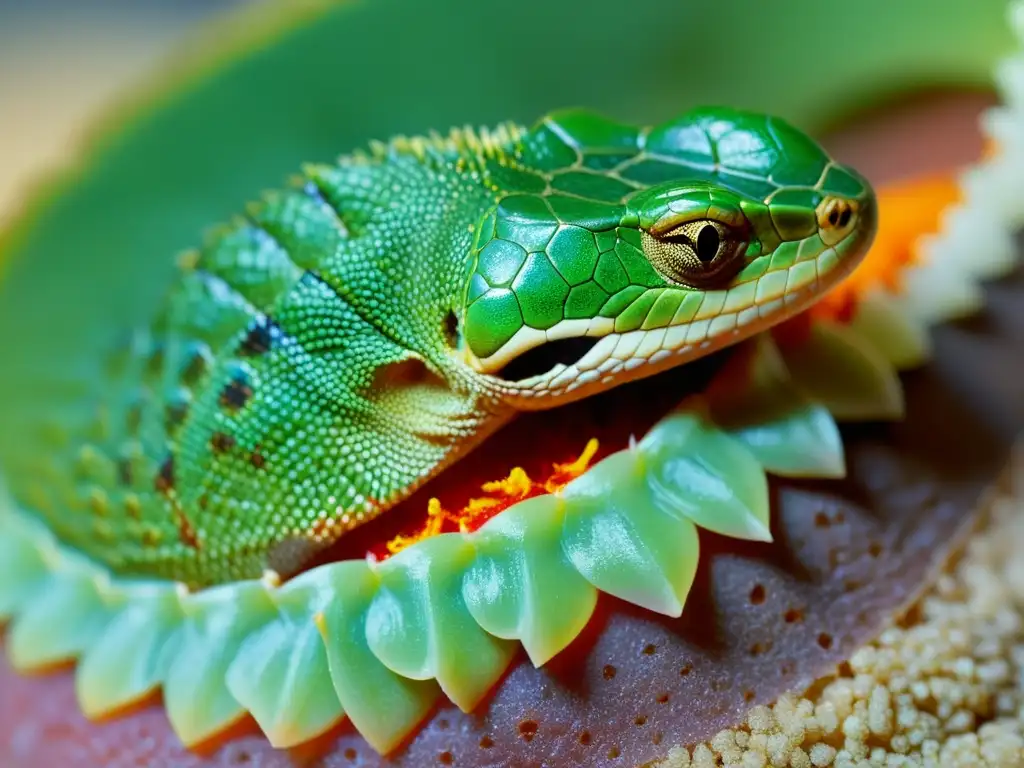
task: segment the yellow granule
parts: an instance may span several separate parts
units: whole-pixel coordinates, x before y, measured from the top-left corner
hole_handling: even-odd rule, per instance
[[[741,727],[720,732],[709,742],[690,749],[676,747],[655,768],[901,768],[908,765],[941,768],[1011,768],[1024,765],[1024,462],[1018,461],[1016,491],[995,503],[987,530],[975,535],[959,563],[939,580],[911,614],[913,620],[885,632],[876,641],[860,649],[813,698],[785,697],[770,707],[754,707]]]

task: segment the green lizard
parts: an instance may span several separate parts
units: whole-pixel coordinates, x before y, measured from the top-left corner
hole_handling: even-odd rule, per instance
[[[872,189],[857,173],[834,162],[811,140],[779,119],[725,109],[697,109],[653,128],[638,129],[578,111],[549,115],[530,130],[507,124],[489,132],[455,131],[448,137],[398,139],[330,165],[308,166],[292,189],[268,196],[183,258],[181,273],[151,324],[111,364],[109,390],[82,425],[64,431],[56,465],[45,472],[11,472],[12,489],[26,507],[42,516],[61,540],[123,574],[157,576],[201,586],[273,572],[291,576],[319,549],[395,504],[524,409],[550,408],[702,356],[763,330],[804,309],[854,268],[872,240],[876,218]]]

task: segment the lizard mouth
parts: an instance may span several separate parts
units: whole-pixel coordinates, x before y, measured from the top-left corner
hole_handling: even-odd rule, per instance
[[[843,279],[857,264],[855,257],[842,266],[814,280],[803,288],[759,307],[759,312],[734,315],[732,324],[716,331],[705,323],[610,334],[602,337],[573,337],[544,343],[531,349],[502,368],[495,376],[509,389],[516,406],[524,410],[535,410],[564,405],[635,380],[662,374],[685,363],[689,364],[799,315],[811,307],[825,291]]]
[[[584,336],[561,339],[544,343],[531,349],[511,362],[494,375],[509,382],[522,382],[552,377],[555,372],[577,364],[600,342],[601,338]]]

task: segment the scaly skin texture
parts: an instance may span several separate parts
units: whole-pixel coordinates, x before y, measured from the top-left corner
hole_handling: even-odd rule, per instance
[[[834,163],[808,138],[777,119],[722,109],[701,109],[654,128],[638,129],[575,111],[548,116],[530,130],[505,125],[490,133],[454,132],[449,138],[400,139],[329,166],[308,167],[293,188],[267,197],[182,259],[182,273],[149,327],[136,333],[111,363],[109,393],[83,424],[62,427],[56,462],[26,460],[32,471],[12,472],[15,494],[26,508],[42,516],[62,540],[123,574],[163,577],[201,586],[273,572],[290,576],[321,547],[393,505],[521,410],[551,407],[693,359],[740,340],[802,310],[851,270],[867,248],[876,225],[872,191],[859,175]]]

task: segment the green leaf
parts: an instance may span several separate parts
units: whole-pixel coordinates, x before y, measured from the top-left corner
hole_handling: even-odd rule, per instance
[[[402,676],[418,680],[435,679],[448,697],[464,711],[471,711],[498,680],[511,661],[517,649],[516,644],[493,636],[482,630],[468,610],[462,596],[462,576],[476,553],[462,534],[442,534],[419,542],[382,563],[376,571],[381,585],[367,613],[366,636],[370,649],[386,666]]]
[[[43,587],[46,599],[32,600],[21,607],[21,611],[13,621],[8,644],[9,657],[13,667],[20,671],[28,671],[74,660],[90,648],[117,609],[121,596],[108,590],[107,584],[98,577],[95,571],[75,561],[68,561],[52,574]]]
[[[880,290],[871,292],[859,302],[849,327],[872,345],[882,357],[899,370],[907,370],[924,364],[931,356],[931,342],[926,323],[902,309],[898,299]]]
[[[520,502],[488,521],[474,536],[477,555],[464,578],[463,593],[468,610],[483,629],[497,637],[520,640],[535,667],[543,665],[575,639],[587,624],[596,605],[597,591],[569,562],[561,546],[565,502],[559,496],[543,495]]]
[[[327,654],[315,618],[330,600],[329,575],[325,569],[316,569],[303,574],[271,593],[280,612],[279,616],[250,634],[241,645],[227,672],[226,681],[229,692],[256,720],[272,745],[278,748],[295,746],[323,734],[345,716],[330,678]]]
[[[441,691],[433,680],[411,680],[398,675],[383,665],[367,645],[367,611],[379,585],[377,577],[364,561],[347,561],[322,567],[334,598],[315,619],[327,650],[330,675],[338,698],[346,714],[359,732],[376,751],[386,754],[397,747],[430,712]]]
[[[894,368],[872,345],[850,328],[834,322],[820,321],[813,324],[808,339],[779,348],[794,381],[809,398],[824,405],[839,421],[900,419],[905,411],[902,385]]]
[[[165,680],[180,639],[178,632],[184,620],[177,585],[166,583],[129,588],[124,597],[124,608],[110,621],[92,647],[85,653],[76,670],[76,692],[79,703],[86,717],[97,718],[109,715],[122,708],[141,701],[158,690]]]
[[[732,437],[745,446],[767,472],[780,476],[804,478],[842,478],[846,472],[842,437],[831,413],[823,406],[803,401],[771,423],[749,425],[731,432]]]
[[[34,595],[44,587],[49,577],[49,570],[44,559],[31,535],[12,524],[13,518],[0,518],[0,623],[12,618],[23,606],[27,605]]]
[[[209,589],[186,597],[182,602],[185,619],[180,643],[164,683],[164,700],[170,722],[175,732],[187,747],[198,745],[233,725],[246,714],[245,710],[231,694],[225,680],[227,671],[243,642],[250,634],[275,618],[277,612],[264,584],[259,581],[245,581]]]
[[[767,334],[762,334],[736,350],[705,392],[712,419],[750,452],[766,471],[777,475],[796,477],[841,477],[846,473],[842,439],[834,419],[827,409],[810,401],[793,382],[778,350]]]
[[[747,448],[709,420],[704,402],[695,399],[685,404],[657,424],[641,441],[639,448],[645,458],[646,479],[654,498],[666,512],[691,520],[699,526],[722,535],[759,541],[770,541],[770,509],[766,477],[760,464]]]
[[[645,473],[645,463],[638,450],[631,449],[613,454],[567,485],[562,492],[566,505],[563,546],[569,559],[582,576],[600,590],[642,607],[671,616],[680,616],[695,575],[699,553],[696,527],[687,519],[666,511],[666,506],[656,500]]]

